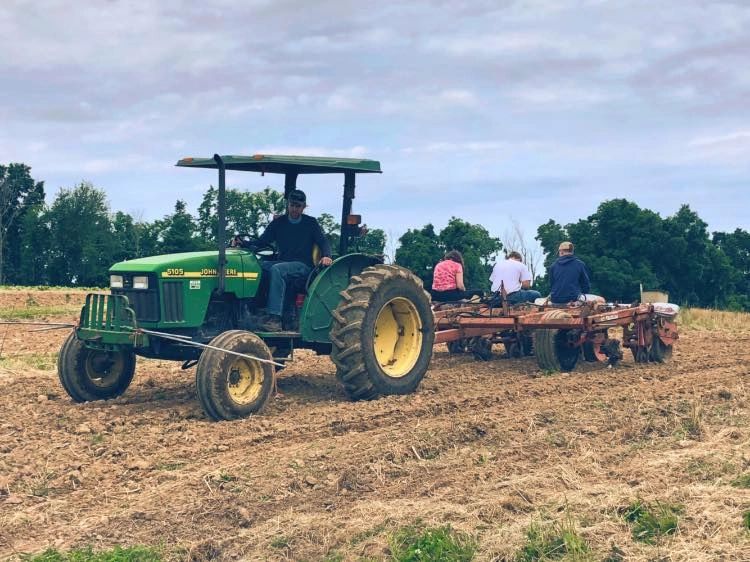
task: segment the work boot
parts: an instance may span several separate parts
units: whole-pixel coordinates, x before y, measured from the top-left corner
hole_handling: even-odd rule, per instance
[[[282,324],[281,317],[277,315],[272,314],[268,314],[260,325],[260,331],[271,332],[278,332],[282,331]]]

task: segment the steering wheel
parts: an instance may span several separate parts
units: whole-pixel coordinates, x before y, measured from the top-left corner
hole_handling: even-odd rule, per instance
[[[252,250],[259,259],[275,259],[276,255],[276,249],[270,244],[266,244],[260,245],[258,242],[258,238],[248,235],[236,235],[230,242],[230,247],[247,249]],[[232,245],[235,241],[239,241],[238,245]]]

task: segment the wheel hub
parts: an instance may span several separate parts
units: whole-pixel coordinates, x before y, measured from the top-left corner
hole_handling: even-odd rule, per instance
[[[399,297],[391,300],[382,307],[375,322],[374,350],[377,361],[383,371],[391,377],[402,377],[408,374],[417,362],[421,349],[423,336],[421,331],[422,327],[418,312],[414,304],[407,298]]]

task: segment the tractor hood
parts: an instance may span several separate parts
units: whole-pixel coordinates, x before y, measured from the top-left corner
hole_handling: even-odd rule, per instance
[[[159,255],[124,261],[113,265],[108,272],[112,273],[129,272],[162,273],[168,270],[179,269],[183,271],[182,275],[189,276],[188,273],[197,272],[196,276],[200,275],[201,270],[210,267],[217,267],[218,257],[218,251],[201,251]],[[247,255],[248,251],[236,249],[226,249],[227,262],[238,260],[240,256]]]

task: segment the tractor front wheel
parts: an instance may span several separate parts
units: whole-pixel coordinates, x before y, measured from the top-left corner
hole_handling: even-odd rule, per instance
[[[358,275],[351,278],[349,286],[341,293],[342,299],[333,313],[333,324],[330,334],[332,346],[331,357],[337,367],[337,376],[352,399],[373,399],[380,395],[405,394],[413,392],[422,380],[431,360],[434,337],[434,324],[429,295],[424,291],[421,280],[407,269],[390,265],[375,265],[365,269]]]
[[[272,364],[259,361],[213,349],[206,349],[201,355],[196,368],[196,386],[199,399],[206,413],[214,420],[229,420],[242,418],[261,410],[268,400],[273,390],[274,370]],[[262,339],[252,333],[240,330],[231,330],[221,334],[209,342],[213,347],[244,354],[272,361],[272,353]]]
[[[99,350],[88,348],[77,338],[75,332],[71,332],[62,347],[58,357],[58,375],[62,386],[74,401],[81,402],[111,399],[121,395],[129,386],[134,376],[136,359],[133,350],[124,349],[113,351]]]

